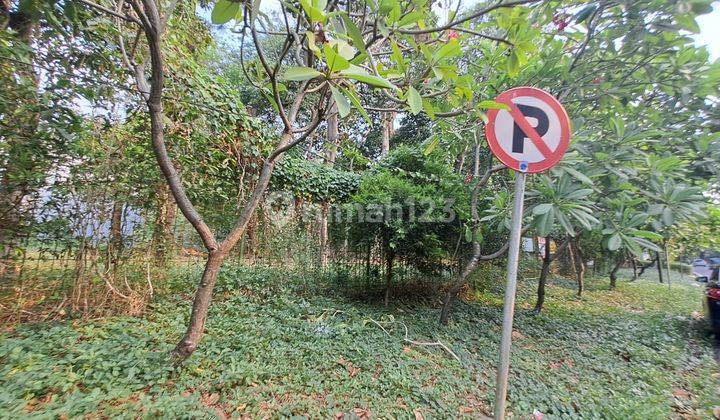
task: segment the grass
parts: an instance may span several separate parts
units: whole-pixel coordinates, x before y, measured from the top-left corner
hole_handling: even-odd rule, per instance
[[[458,303],[449,327],[438,327],[438,306],[432,303],[401,302],[387,310],[374,302],[364,303],[333,293],[319,293],[304,286],[313,279],[297,279],[278,271],[234,269],[224,271],[202,345],[181,369],[172,365],[166,356],[182,331],[189,307],[186,293],[160,299],[147,318],[113,317],[102,320],[23,325],[0,336],[0,417],[71,417],[84,415],[128,418],[143,417],[334,417],[474,417],[491,412],[501,315],[501,295],[477,295],[477,303]],[[539,316],[532,315],[534,281],[521,281],[514,337],[508,408],[515,416],[528,418],[536,409],[549,417],[620,418],[711,417],[713,408],[720,405],[720,374],[712,355],[712,344],[692,314],[700,309],[702,289],[689,283],[674,282],[670,287],[647,279],[631,282],[622,279],[616,291],[607,290],[607,279],[590,280],[583,299],[576,298],[573,282],[558,280],[549,285],[546,310]],[[411,339],[443,342],[461,359],[460,363],[439,347],[417,346],[402,342],[406,325]],[[192,275],[175,278],[176,290],[188,290],[195,281]],[[381,323],[389,334],[371,321]]]

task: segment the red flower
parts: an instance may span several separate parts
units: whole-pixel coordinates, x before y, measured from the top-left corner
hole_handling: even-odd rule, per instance
[[[451,30],[448,34],[449,39],[457,39],[458,37],[457,31]]]

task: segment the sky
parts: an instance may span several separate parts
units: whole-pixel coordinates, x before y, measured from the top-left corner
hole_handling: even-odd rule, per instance
[[[712,60],[720,59],[720,1],[713,2],[713,12],[708,14],[699,16],[697,20],[701,30],[699,34],[693,36],[697,46],[703,45],[708,48]],[[262,3],[262,9],[267,12],[277,8],[277,0],[267,0]],[[448,4],[453,11],[458,0],[440,0],[439,4]],[[462,0],[464,9],[480,0]],[[438,10],[442,20],[444,13],[440,10]]]
[[[706,45],[709,51],[711,58],[715,60],[720,59],[720,0],[713,3],[714,8],[712,13],[698,17],[697,21],[702,31],[694,37],[697,45]]]

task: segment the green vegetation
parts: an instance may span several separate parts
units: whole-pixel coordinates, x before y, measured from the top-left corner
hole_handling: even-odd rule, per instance
[[[696,323],[702,291],[683,262],[720,252],[720,63],[697,41],[698,17],[713,12],[713,0],[464,0],[7,0],[0,2],[0,348],[0,417],[269,417],[304,415],[311,417],[447,417],[490,413],[515,174],[497,161],[485,138],[512,136],[513,147],[542,149],[529,124],[554,153],[561,142],[555,118],[528,99],[501,94],[518,86],[532,86],[559,100],[570,118],[568,147],[555,167],[528,175],[522,223],[525,250],[509,407],[520,418],[539,412],[555,416],[600,418],[708,417],[718,401],[711,347]]]
[[[459,306],[449,327],[438,330],[436,306],[416,301],[401,301],[386,309],[344,297],[337,287],[312,278],[313,290],[306,289],[307,280],[283,271],[229,267],[220,275],[218,301],[213,305],[204,346],[181,368],[174,367],[167,354],[184,323],[186,301],[169,295],[153,304],[153,313],[146,318],[113,317],[95,321],[71,321],[21,326],[3,333],[0,339],[0,411],[10,416],[74,416],[86,414],[116,417],[154,416],[215,418],[220,415],[331,417],[338,414],[408,417],[417,412],[427,417],[470,416],[490,413],[501,318],[501,295],[489,293],[476,294],[473,302]],[[529,278],[521,282],[509,396],[509,411],[526,418],[535,410],[557,417],[661,418],[676,416],[707,418],[720,402],[717,392],[720,382],[711,346],[693,312],[699,310],[701,289],[690,284],[668,286],[649,281],[626,282],[623,271],[617,290],[609,291],[607,279],[592,279],[582,300],[574,297],[574,283],[559,278],[549,284],[547,309],[539,316],[531,315],[534,282]],[[440,347],[413,345],[403,341],[405,325],[411,340],[445,343],[460,359],[460,363]],[[191,290],[194,273],[185,273],[171,281],[176,291]]]

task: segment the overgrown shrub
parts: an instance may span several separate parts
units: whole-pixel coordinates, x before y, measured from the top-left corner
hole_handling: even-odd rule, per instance
[[[460,176],[454,173],[451,165],[424,155],[419,149],[400,146],[377,167],[362,178],[358,192],[352,197],[352,201],[346,208],[350,219],[349,241],[361,248],[370,243],[380,243],[386,255],[390,253],[411,263],[418,268],[429,273],[436,272],[448,258],[452,258],[462,227],[462,220],[467,220],[468,210],[467,188]]]
[[[670,267],[671,265],[671,269],[677,271],[681,273],[690,275],[693,271],[692,265],[683,263],[681,262],[671,262]]]

